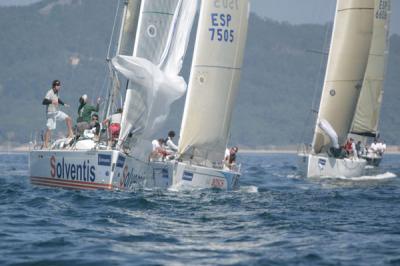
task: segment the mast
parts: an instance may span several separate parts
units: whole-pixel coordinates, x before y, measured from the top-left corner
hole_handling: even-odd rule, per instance
[[[122,17],[119,36],[117,44],[117,55],[132,55],[136,36],[136,31],[138,22],[141,0],[124,0],[124,8],[122,13]],[[120,84],[119,80],[118,75],[112,68],[111,62],[108,57],[108,62],[109,70],[111,77],[111,88],[109,93],[106,112],[104,117],[108,117],[111,113],[115,100],[117,97],[120,90]]]
[[[379,118],[383,94],[383,87],[388,51],[388,34],[390,15],[390,0],[375,0],[374,22],[371,46],[369,54],[368,63],[356,111],[351,131],[351,133],[369,137],[376,137],[378,133]]]
[[[138,23],[141,0],[126,0],[124,5],[124,9],[121,28],[120,33],[118,44],[117,53],[119,55],[133,55],[133,48],[135,43],[136,35],[136,31]]]
[[[186,99],[180,134],[179,148],[178,152],[182,159],[190,159],[199,164],[208,165],[223,159],[230,127],[233,107],[239,83],[247,32],[249,11],[249,0],[237,0],[235,1],[202,1],[190,76],[188,93]]]
[[[373,23],[375,0],[338,0],[337,5],[330,50],[319,110],[312,146],[315,153],[324,152],[329,147],[330,139],[319,127],[320,122],[327,121],[337,134],[339,146],[345,142],[350,129],[363,80],[368,59],[371,42]]]

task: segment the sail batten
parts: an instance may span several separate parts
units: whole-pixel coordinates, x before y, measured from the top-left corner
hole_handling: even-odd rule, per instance
[[[350,130],[353,119],[356,106],[361,89],[371,43],[374,8],[375,0],[337,0],[336,12],[329,55],[318,115],[318,121],[325,120],[332,126],[338,137],[339,146],[344,143]],[[318,126],[317,122],[316,124],[312,146],[315,153],[319,153],[328,148],[331,143],[329,138]]]

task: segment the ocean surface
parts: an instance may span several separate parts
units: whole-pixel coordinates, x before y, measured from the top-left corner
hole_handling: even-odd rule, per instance
[[[242,164],[241,190],[233,192],[210,190],[183,191],[149,190],[131,192],[89,191],[78,191],[53,188],[42,188],[31,185],[28,176],[28,154],[0,154],[0,265],[400,265],[400,155],[386,154],[378,172],[364,177],[361,181],[334,179],[305,179],[297,174],[296,154],[265,154],[261,155],[239,154],[238,159]]]

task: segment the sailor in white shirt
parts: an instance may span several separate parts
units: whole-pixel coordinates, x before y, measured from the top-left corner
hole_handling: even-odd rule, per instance
[[[167,153],[164,148],[164,139],[160,138],[161,139],[156,139],[152,141],[152,152],[150,155],[150,161],[163,161],[164,159],[167,155]]]
[[[355,159],[358,159],[358,153],[356,148],[356,144],[353,140],[351,147],[352,147],[353,154],[353,158]]]
[[[175,137],[175,132],[173,131],[169,131],[168,133],[168,137],[166,141],[166,148],[168,152],[174,153],[178,150],[178,146],[176,145],[175,144],[172,139]]]
[[[376,140],[374,140],[374,142],[370,145],[369,152],[373,153],[377,153],[378,151],[378,145]]]
[[[378,141],[376,144],[377,153],[381,155],[386,151],[386,144],[382,141]]]
[[[64,120],[66,123],[68,131],[68,138],[73,138],[72,123],[72,119],[68,115],[63,112],[59,110],[59,104],[67,107],[70,105],[65,104],[58,96],[59,91],[61,87],[61,82],[58,80],[54,80],[52,83],[52,88],[47,92],[45,97],[43,100],[42,104],[46,106],[46,115],[47,121],[46,125],[47,127],[45,134],[44,143],[44,148],[48,148],[51,135],[51,131],[56,129],[56,121]]]

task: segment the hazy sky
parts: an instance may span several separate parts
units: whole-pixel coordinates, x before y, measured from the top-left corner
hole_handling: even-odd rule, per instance
[[[259,15],[281,21],[287,21],[294,24],[309,23],[323,23],[333,20],[336,4],[336,0],[251,0],[251,10]],[[392,7],[390,29],[392,33],[400,34],[400,0],[392,0],[391,3]]]
[[[324,23],[333,19],[336,0],[251,0],[251,10],[261,16],[270,18],[281,21],[287,21],[294,24],[309,23]],[[400,0],[392,0],[392,7],[391,24],[390,26],[391,32],[400,34]],[[0,5],[24,5],[40,1],[42,0],[0,0]]]

